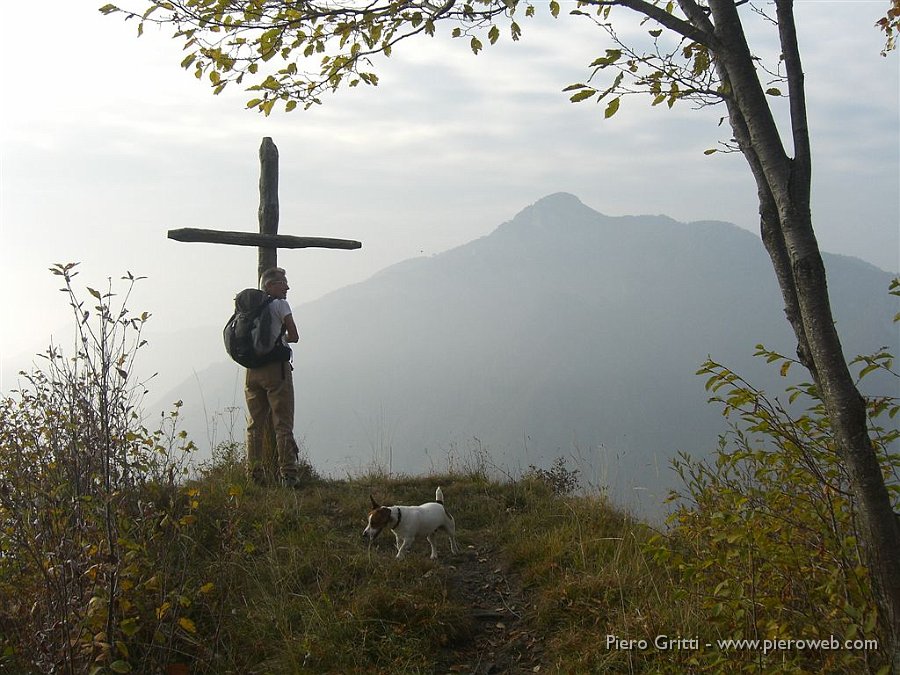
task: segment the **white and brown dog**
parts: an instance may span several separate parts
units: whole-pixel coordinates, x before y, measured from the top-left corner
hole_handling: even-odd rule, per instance
[[[392,530],[396,538],[397,550],[397,559],[402,558],[418,536],[424,535],[431,546],[431,559],[437,559],[437,551],[434,538],[436,531],[442,529],[448,533],[452,553],[458,553],[459,549],[455,538],[455,523],[453,518],[444,507],[442,490],[438,486],[435,496],[435,501],[417,506],[380,506],[370,494],[372,509],[368,515],[368,523],[362,535],[369,538],[370,545],[385,528]]]

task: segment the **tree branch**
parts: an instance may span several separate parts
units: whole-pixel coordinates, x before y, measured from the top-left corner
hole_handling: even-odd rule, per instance
[[[776,8],[781,49],[785,64],[789,93],[790,111],[794,152],[794,171],[802,173],[802,180],[796,181],[793,187],[794,195],[799,201],[799,206],[807,211],[810,207],[810,194],[807,188],[801,194],[797,194],[798,187],[810,185],[811,171],[811,153],[806,105],[804,79],[792,6],[792,0],[776,0]]]
[[[679,34],[691,40],[714,50],[718,48],[719,44],[715,35],[689,22],[679,18],[659,7],[644,0],[588,0],[584,3],[599,6],[623,6],[654,20],[662,26]],[[688,0],[692,5],[694,0]],[[695,5],[700,12],[700,7]]]

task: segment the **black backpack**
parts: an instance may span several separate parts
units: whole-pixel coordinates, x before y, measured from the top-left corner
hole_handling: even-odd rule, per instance
[[[270,306],[274,298],[257,289],[248,288],[238,293],[235,298],[235,311],[224,327],[223,334],[226,351],[233,360],[246,368],[256,368],[274,362],[288,361],[291,357],[291,349],[279,340],[280,333],[273,334]]]

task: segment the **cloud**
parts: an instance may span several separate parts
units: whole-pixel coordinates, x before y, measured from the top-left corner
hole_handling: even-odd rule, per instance
[[[265,117],[243,108],[249,94],[231,87],[217,97],[180,67],[180,45],[152,29],[136,40],[133,28],[76,3],[48,0],[41,8],[55,18],[42,27],[40,48],[34,48],[34,33],[20,30],[34,10],[21,4],[10,7],[0,30],[0,57],[17,67],[3,69],[0,139],[2,158],[0,214],[0,280],[5,286],[35,289],[34,296],[5,299],[7,312],[26,316],[38,335],[47,335],[47,308],[60,304],[55,284],[45,270],[53,261],[84,260],[85,275],[104,277],[129,270],[150,276],[147,304],[165,326],[218,321],[234,290],[255,275],[254,251],[167,241],[165,231],[176,226],[255,230],[258,170],[257,150],[262,136],[273,136],[281,153],[281,231],[361,239],[365,247],[359,252],[302,251],[285,254],[300,300],[310,300],[408,257],[432,254],[482,236],[536,199],[556,191],[572,192],[593,208],[608,214],[664,213],[680,220],[725,219],[755,232],[758,218],[753,182],[740,155],[702,155],[728,134],[719,110],[651,107],[646,99],[628,99],[614,118],[604,121],[602,104],[570,104],[562,87],[589,77],[588,63],[608,46],[599,30],[581,17],[523,19],[523,40],[514,44],[506,37],[476,57],[464,42],[439,37],[411,42],[376,64],[382,85],[343,90],[309,111]],[[815,153],[814,213],[823,249],[857,255],[888,269],[897,269],[898,99],[895,55],[882,60],[869,3],[797,3]],[[31,348],[4,322],[2,351]],[[626,30],[642,36],[648,27],[628,26]],[[203,292],[206,301],[192,302],[192,292]]]

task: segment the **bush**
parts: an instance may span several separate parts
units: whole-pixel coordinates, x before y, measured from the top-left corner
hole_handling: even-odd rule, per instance
[[[563,496],[571,494],[579,487],[579,470],[567,468],[565,457],[557,457],[549,470],[530,465],[524,474],[522,479],[535,481],[546,485],[555,496]]]
[[[129,672],[135,665],[148,672],[161,667],[160,651],[176,642],[188,642],[196,627],[185,611],[199,590],[179,585],[173,544],[189,525],[198,500],[182,486],[186,458],[193,447],[177,429],[177,410],[161,420],[159,428],[149,432],[141,422],[140,401],[146,391],[132,370],[136,353],[142,347],[141,330],[149,315],[132,316],[125,307],[137,278],[128,273],[123,299],[115,308],[111,280],[105,293],[87,288],[97,305],[88,310],[72,286],[75,264],[53,266],[51,271],[62,278],[76,321],[76,353],[68,359],[56,345],[46,350],[44,368],[22,376],[25,384],[0,404],[0,665],[15,672]]]
[[[706,387],[733,421],[731,431],[723,437],[713,461],[697,461],[683,453],[673,465],[685,483],[684,492],[671,497],[679,503],[671,517],[668,538],[656,537],[650,550],[667,569],[679,571],[680,591],[697,604],[701,622],[713,630],[715,639],[827,639],[832,635],[839,641],[884,638],[879,633],[877,612],[858,537],[860,527],[844,464],[837,454],[831,426],[815,387],[809,383],[787,388],[790,410],[727,368],[709,360],[698,373],[709,376]],[[690,655],[705,667],[728,670],[857,672],[885,665],[884,656],[873,650],[792,650],[764,652],[760,649],[719,649]],[[900,502],[900,488],[896,480],[900,457],[889,450],[898,437],[897,430],[881,428],[879,418],[898,414],[898,400],[881,397],[869,401],[872,435],[895,506]],[[884,353],[854,361],[864,366],[862,376],[877,369],[893,374],[890,356]],[[797,362],[759,346],[757,355],[781,366],[782,376]]]

